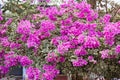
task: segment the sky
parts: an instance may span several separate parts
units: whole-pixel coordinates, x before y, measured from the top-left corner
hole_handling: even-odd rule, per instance
[[[120,4],[120,0],[112,0],[110,1],[115,1],[115,2]]]

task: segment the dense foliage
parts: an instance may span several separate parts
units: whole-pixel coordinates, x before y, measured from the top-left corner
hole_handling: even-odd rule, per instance
[[[93,72],[97,74],[101,74],[105,76],[106,78],[109,74],[110,77],[117,76],[115,77],[120,77],[120,69],[119,71],[120,63],[120,22],[110,22],[111,16],[112,15],[106,14],[103,16],[99,16],[99,14],[91,8],[91,5],[86,3],[87,2],[83,1],[79,3],[72,0],[68,1],[70,2],[64,2],[62,5],[58,6],[51,6],[47,7],[39,5],[37,6],[29,2],[18,3],[14,1],[6,4],[3,8],[3,9],[0,13],[0,51],[0,75],[4,75],[9,72],[10,69],[16,66],[22,66],[27,68],[26,74],[27,74],[29,80],[45,80],[43,79],[49,80],[53,80],[57,75],[62,73],[67,74],[67,73],[74,74],[78,74],[83,75],[88,73]],[[6,11],[7,9],[10,5],[17,6],[12,9],[8,9],[9,11],[7,14]],[[13,11],[16,10],[15,12]],[[114,73],[115,75],[112,74]]]

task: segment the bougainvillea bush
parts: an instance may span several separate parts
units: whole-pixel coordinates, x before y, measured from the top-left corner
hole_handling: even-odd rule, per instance
[[[80,3],[70,0],[69,2],[65,2],[59,6],[51,6],[47,7],[38,5],[38,6],[35,5],[30,2],[23,2],[22,4],[12,2],[10,3],[15,5],[14,6],[18,5],[15,10],[16,10],[14,13],[14,9],[9,9],[11,17],[6,15],[9,14],[4,11],[6,10],[3,6],[3,13],[1,9],[0,16],[0,71],[0,75],[4,75],[8,73],[10,69],[16,66],[22,66],[27,68],[26,73],[29,80],[52,80],[58,75],[62,73],[63,74],[68,74],[66,73],[74,74],[85,75],[88,73],[93,72],[97,74],[100,74],[106,77],[109,75],[110,77],[118,75],[117,77],[120,77],[120,69],[119,71],[120,63],[120,22],[111,22],[110,20],[112,16],[108,14],[106,14],[103,16],[98,16],[100,15],[96,11],[91,8],[90,4],[88,4],[84,1],[80,2]],[[5,7],[8,7],[8,4],[6,4]],[[22,12],[18,11],[21,10]],[[115,75],[112,74],[114,73]]]

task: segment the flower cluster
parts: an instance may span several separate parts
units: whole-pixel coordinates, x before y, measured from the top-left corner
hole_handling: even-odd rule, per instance
[[[59,56],[53,52],[52,53],[48,53],[45,59],[46,59],[46,62],[51,63],[57,63],[61,62],[61,63],[65,62],[65,57],[63,56]]]
[[[105,50],[101,51],[101,58],[104,59],[109,58],[109,50]]]
[[[119,26],[120,26],[119,22],[115,22],[117,23],[109,23],[105,25],[103,32],[105,40],[105,44],[112,46],[115,42],[115,36],[120,34],[120,30]]]
[[[58,19],[56,17],[58,13],[58,11],[57,7],[51,7],[47,9],[44,10],[46,11],[44,11],[46,15],[49,19],[54,21]]]
[[[63,55],[68,51],[70,47],[70,43],[68,42],[60,44],[59,44],[57,49],[60,54]]]
[[[27,66],[31,65],[33,61],[31,60],[26,56],[24,56],[12,54],[8,53],[10,54],[7,54],[3,57],[5,57],[5,61],[4,62],[5,66],[10,67],[18,65],[20,62],[21,66]]]
[[[22,57],[21,57],[20,61],[19,61],[22,66],[28,66],[32,64],[34,62],[27,57],[28,56],[24,56]]]
[[[5,66],[0,66],[0,74],[7,74],[9,72],[9,68]]]
[[[104,16],[101,20],[101,22],[105,23],[105,24],[109,22],[110,22],[111,15],[107,14],[105,15]]]
[[[92,21],[98,17],[98,14],[94,12],[91,8],[91,5],[89,5],[84,1],[79,4],[78,2],[75,7],[75,8],[79,9],[79,13],[76,13],[79,18],[86,18],[87,21]]]
[[[91,62],[94,64],[98,63],[97,62],[92,55],[94,55],[94,52],[90,53],[90,49],[91,51],[96,49],[97,50],[102,47],[100,39],[104,39],[105,46],[107,44],[111,46],[115,44],[114,43],[115,35],[119,34],[120,30],[119,26],[119,22],[115,23],[111,23],[110,20],[111,16],[108,14],[107,14],[102,18],[100,23],[102,22],[103,25],[101,26],[104,26],[102,30],[99,30],[98,28],[98,24],[95,22],[91,22],[98,18],[98,16],[97,12],[93,11],[91,8],[91,6],[84,1],[80,3],[73,2],[70,4],[65,3],[60,6],[60,9],[55,8],[57,7],[52,7],[46,8],[46,9],[41,11],[43,15],[44,14],[47,15],[48,18],[54,23],[58,23],[59,27],[55,27],[56,29],[59,28],[59,35],[56,36],[51,39],[51,43],[56,47],[57,52],[55,53],[48,53],[47,57],[46,58],[47,63],[56,63],[57,66],[57,64],[58,58],[62,56],[64,59],[68,55],[72,54],[72,56],[74,55],[77,59],[75,59],[71,60],[73,66],[80,67],[82,67],[86,65],[90,65],[87,63]],[[112,58],[116,58],[116,55],[111,55],[109,54],[110,50],[102,49],[104,50],[97,52],[100,53],[101,53],[101,58],[104,59]],[[64,18],[60,18],[57,16],[63,16],[68,13],[72,13],[71,14],[67,14],[69,15],[63,19]],[[117,46],[115,50],[116,53],[119,53],[119,47]],[[51,12],[52,9],[54,9],[55,10]],[[46,78],[51,78],[47,76]],[[83,21],[86,20],[86,22]],[[85,58],[86,56],[87,58],[87,59]],[[49,24],[51,25],[50,22]],[[44,30],[45,31],[48,29]],[[75,53],[73,54],[71,53]]]
[[[115,49],[115,52],[119,54],[120,54],[120,45],[117,45]]]
[[[55,30],[55,26],[54,23],[53,23],[49,20],[44,20],[40,22],[42,23],[36,26],[39,28],[36,29],[35,25],[34,25],[28,20],[21,20],[18,25],[17,29],[17,33],[21,34],[21,36],[20,40],[23,40],[21,41],[26,42],[27,47],[30,48],[32,47],[36,49],[39,47],[41,40],[42,40],[50,36],[50,32],[54,30]]]
[[[56,62],[58,57],[57,56],[55,53],[48,53],[47,58],[46,56],[46,61],[49,62],[54,62],[52,63]]]
[[[5,51],[3,50],[1,51],[0,52],[0,59],[2,59],[4,57]]]
[[[93,56],[92,56],[88,56],[88,58],[89,62],[93,62],[95,65],[97,62],[94,58]]]
[[[31,31],[32,30],[30,30],[32,26],[30,22],[31,21],[25,20],[21,20],[18,25],[17,29],[17,33],[25,35],[29,35]]]
[[[108,13],[100,19],[102,20],[97,20],[98,16],[98,13],[93,10],[90,5],[83,1],[80,3],[75,2],[72,0],[68,1],[70,2],[63,1],[66,3],[64,3],[58,7],[54,6],[45,8],[41,7],[36,8],[40,10],[40,13],[25,16],[25,18],[20,20],[18,20],[12,21],[15,19],[10,18],[4,23],[0,24],[0,46],[2,46],[2,50],[4,50],[0,52],[0,64],[1,64],[3,59],[3,64],[4,65],[0,65],[0,73],[4,74],[8,72],[11,67],[15,66],[20,65],[24,67],[28,67],[26,72],[29,80],[40,80],[41,78],[47,80],[53,80],[60,72],[57,68],[60,64],[64,65],[59,67],[63,67],[66,66],[66,62],[68,62],[73,66],[67,66],[67,70],[64,71],[68,71],[69,69],[68,67],[80,67],[80,69],[92,64],[96,64],[97,63],[97,59],[95,58],[100,58],[102,61],[113,58],[111,59],[119,58],[120,48],[120,44],[116,42],[115,37],[119,35],[120,33],[120,22],[110,22],[111,17]],[[29,54],[31,58],[32,57],[39,58],[38,60],[43,60],[41,61],[37,61],[37,63],[44,63],[43,68],[43,73],[37,68],[32,67],[31,64],[33,64],[33,60],[29,59]],[[13,30],[13,27],[9,26],[9,25],[14,22],[18,24]],[[0,21],[3,20],[2,13],[0,10]],[[32,55],[30,54],[35,53],[37,54]],[[18,55],[21,54],[22,52],[22,55]],[[120,63],[120,61],[117,62]],[[31,19],[32,16],[32,21]],[[27,54],[28,56],[25,55]],[[42,58],[44,59],[39,59]]]
[[[11,42],[10,45],[11,50],[12,49],[16,49],[20,48],[21,44],[15,43],[16,42]]]
[[[81,48],[75,50],[74,54],[79,57],[79,56],[83,56],[87,54],[87,52],[83,47],[79,47]]]
[[[43,71],[44,70],[46,71],[43,73],[43,77],[47,80],[53,80],[59,73],[59,69],[58,71],[55,67],[55,65],[46,65],[46,63],[43,67]]]
[[[0,74],[6,74],[9,70],[11,67],[20,65],[23,66],[30,66],[31,65],[33,61],[31,60],[26,56],[17,55],[13,52],[12,51],[8,53],[5,53],[5,51],[3,49],[0,53],[1,60],[0,58],[1,61],[2,57],[4,59],[3,64],[4,65],[0,65]],[[0,63],[1,63],[1,62],[0,61]]]
[[[33,47],[37,48],[40,43],[40,40],[37,35],[33,34],[30,34],[27,40],[27,47],[29,48]]]
[[[47,61],[48,62],[52,62],[53,64],[53,60],[55,62],[58,60],[55,58],[64,57],[71,53],[68,51],[70,51],[75,54],[71,54],[74,55],[78,58],[75,60],[70,61],[72,62],[73,66],[81,67],[87,65],[88,63],[89,62],[85,59],[81,57],[83,57],[89,55],[87,50],[90,49],[98,49],[101,45],[100,40],[99,42],[99,37],[101,37],[102,31],[101,33],[98,29],[97,31],[97,24],[95,23],[91,23],[91,21],[94,21],[98,16],[97,12],[96,12],[92,10],[90,5],[83,1],[83,2],[80,3],[72,2],[72,4],[66,3],[61,5],[60,8],[60,9],[55,8],[53,12],[53,16],[51,16],[50,17],[49,12],[51,8],[47,8],[47,12],[45,11],[41,11],[44,13],[49,15],[49,19],[53,21],[55,24],[59,20],[55,19],[58,17],[56,16],[63,16],[68,13],[72,13],[69,15],[64,19],[62,19],[59,21],[60,35],[53,37],[51,41],[54,46],[57,47],[57,52],[56,54],[61,56],[57,56],[57,57],[54,55],[51,57],[48,52]],[[88,61],[90,62],[96,63],[97,61],[93,59]],[[75,20],[74,21],[74,16],[78,18]],[[84,20],[86,20],[86,23],[84,23]],[[73,9],[74,7],[74,11]],[[53,18],[54,16],[54,20]]]
[[[9,47],[10,45],[10,40],[9,42],[8,37],[2,37],[4,38],[0,38],[0,44],[5,47]]]
[[[18,58],[13,54],[7,54],[6,56],[5,54],[5,59],[4,64],[8,67],[10,67],[18,65]]]
[[[85,48],[98,48],[100,46],[100,42],[98,41],[96,37],[90,37],[88,36],[84,44]]]
[[[37,68],[31,67],[30,65],[29,69],[28,67],[26,73],[29,80],[40,80],[40,73],[41,73],[39,69]]]
[[[79,57],[77,60],[72,61],[73,66],[80,67],[82,67],[88,64],[88,62],[84,59]]]

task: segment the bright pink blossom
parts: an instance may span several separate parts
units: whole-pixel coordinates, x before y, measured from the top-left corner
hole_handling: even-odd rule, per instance
[[[78,39],[78,43],[83,44],[85,41],[85,36],[82,34],[80,34],[77,39]]]
[[[56,62],[58,58],[56,54],[53,52],[52,53],[48,53],[47,58],[46,56],[46,61],[49,62],[55,63]]]
[[[96,37],[92,37],[88,36],[87,38],[86,36],[86,42],[85,40],[84,47],[87,48],[98,48],[100,46],[100,42],[99,41]]]
[[[28,77],[29,80],[40,80],[40,76],[41,72],[38,68],[35,68],[31,66],[28,68],[27,67],[26,73]]]
[[[5,66],[1,66],[0,64],[0,74],[7,74],[9,72],[9,68]]]
[[[4,58],[5,51],[3,50],[1,51],[0,52],[0,61],[3,57]]]
[[[115,51],[116,53],[120,53],[120,45],[117,45],[115,49]]]
[[[55,30],[55,26],[54,23],[48,20],[45,20],[41,22],[41,27],[40,28],[41,32],[47,32]]]
[[[88,64],[88,63],[85,59],[81,58],[77,58],[79,59],[72,61],[73,66],[80,67],[82,67]]]
[[[43,78],[47,80],[52,80],[58,75],[60,71],[57,69],[56,69],[54,65],[44,65],[43,68],[44,71],[45,69],[45,73],[43,73]]]
[[[104,50],[100,52],[101,54],[101,58],[104,59],[109,58],[109,50]]]
[[[11,43],[10,44],[10,48],[12,49],[16,49],[20,48],[21,45],[17,43],[13,42]]]
[[[20,63],[22,66],[28,66],[32,64],[34,62],[26,56],[23,56],[22,58],[21,56]]]
[[[101,22],[106,23],[108,23],[110,21],[111,15],[109,14],[105,14],[101,20]]]
[[[28,48],[35,47],[33,48],[37,48],[40,43],[40,40],[37,35],[34,34],[30,34],[28,38],[27,43]]]
[[[8,37],[5,37],[0,39],[0,44],[5,47],[9,47],[10,43],[10,40],[9,42]]]
[[[86,48],[80,47],[79,48],[75,50],[74,54],[79,57],[80,56],[84,56],[88,53],[87,52],[85,49]]]
[[[4,63],[6,67],[10,67],[18,65],[18,59],[15,54],[6,54],[8,55],[4,55],[5,59]]]
[[[63,43],[57,46],[59,47],[57,49],[60,54],[63,55],[69,50],[70,46],[71,46],[69,42],[64,42],[66,43]]]
[[[17,29],[17,33],[25,35],[29,35],[31,31],[31,26],[32,28],[31,22],[27,20],[21,20],[18,25]]]
[[[60,60],[58,61],[62,63],[65,62],[66,58],[65,60],[65,57],[61,56],[58,58]]]

